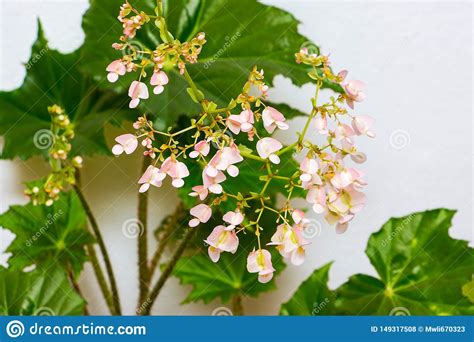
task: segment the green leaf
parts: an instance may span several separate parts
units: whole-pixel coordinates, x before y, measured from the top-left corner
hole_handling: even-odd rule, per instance
[[[17,236],[6,252],[11,252],[12,256],[9,260],[10,267],[16,269],[22,269],[27,266],[34,264],[38,266],[47,265],[57,262],[67,269],[71,269],[75,276],[79,274],[87,257],[84,246],[95,241],[86,229],[86,217],[80,202],[76,194],[71,191],[64,194],[50,207],[43,205],[34,206],[30,203],[22,206],[16,205],[10,207],[8,211],[0,215],[0,226],[10,230]]]
[[[463,295],[467,297],[471,302],[472,303],[474,303],[474,275],[472,279],[469,283],[466,284],[462,287],[462,291]]]
[[[199,232],[196,243],[200,252],[193,255],[181,258],[178,262],[172,274],[179,278],[181,284],[191,284],[193,288],[183,303],[194,302],[201,300],[207,303],[217,298],[221,298],[222,302],[226,302],[236,295],[243,295],[252,297],[256,297],[261,293],[276,289],[275,279],[273,279],[268,283],[262,284],[257,281],[257,274],[248,272],[246,268],[248,254],[255,248],[257,243],[255,235],[251,232],[239,233],[239,247],[235,254],[225,252],[221,253],[220,259],[217,263],[213,263],[207,254],[207,246],[205,246],[203,241],[218,223],[212,222],[199,226]],[[274,278],[286,267],[282,258],[276,250],[271,248],[267,249],[272,253],[272,262],[275,269]],[[271,215],[262,215],[262,226],[267,227],[271,224],[275,225]],[[266,241],[271,234],[270,229],[265,229],[262,236],[262,240]]]
[[[353,276],[336,291],[335,312],[339,314],[362,315],[455,315],[474,314],[474,307],[465,295],[468,283],[471,279],[474,262],[474,254],[466,241],[452,239],[448,233],[455,210],[438,209],[413,214],[400,218],[392,218],[381,229],[370,237],[366,252],[379,277],[358,274]],[[294,309],[285,311],[285,314],[302,314]],[[322,287],[315,292],[325,291],[327,285],[313,284]],[[310,300],[314,300],[309,293]]]
[[[299,22],[289,13],[279,9],[259,3],[255,0],[196,0],[192,1],[175,0],[164,2],[169,31],[182,42],[188,40],[199,32],[205,32],[207,42],[204,46],[198,62],[187,67],[198,88],[203,91],[206,97],[223,106],[240,93],[251,69],[255,65],[264,69],[267,82],[271,85],[274,76],[280,74],[290,78],[294,84],[301,85],[310,81],[307,74],[311,69],[302,64],[296,64],[294,55],[304,45],[308,45],[308,39],[297,32]],[[105,1],[91,0],[91,7],[84,16],[83,25],[86,36],[84,46],[85,69],[98,80],[104,80],[107,74],[105,70],[109,63],[122,57],[121,53],[110,47],[122,34],[122,27],[116,17],[123,0],[113,0]],[[141,111],[157,114],[162,127],[166,127],[175,122],[176,116],[181,114],[194,115],[201,110],[186,93],[187,83],[174,69],[169,72],[170,80],[163,93],[158,96],[151,96],[149,100],[139,102]],[[140,30],[133,42],[134,46],[153,49],[160,43],[159,30],[150,23]],[[137,73],[124,76],[114,84],[102,83],[121,92],[126,91],[133,80],[137,78]],[[155,0],[145,0],[132,3],[140,10],[153,14]],[[324,84],[340,91],[340,86]]]
[[[84,311],[85,303],[84,299],[75,292],[64,273],[61,269],[55,266],[48,265],[48,269],[40,270],[35,270],[31,272],[25,273],[19,270],[14,270],[0,269],[0,315],[4,316],[31,315],[82,315]]]
[[[335,295],[327,286],[329,272],[331,264],[330,263],[317,270],[307,279],[301,284],[288,302],[282,304],[280,311],[280,315],[331,315],[334,311],[334,307]]]
[[[90,155],[97,154],[111,154],[104,139],[103,126],[108,122],[119,123],[133,113],[129,110],[124,110],[127,98],[115,94],[109,90],[99,90],[96,83],[92,81],[91,77],[83,75],[79,70],[82,62],[82,53],[81,49],[69,54],[64,54],[49,48],[40,23],[38,21],[38,37],[32,48],[31,57],[26,65],[27,73],[22,86],[15,90],[7,92],[0,92],[0,133],[5,139],[4,147],[0,157],[6,159],[18,158],[27,159],[35,155],[47,156],[48,147],[47,145],[51,120],[46,107],[56,104],[64,108],[71,120],[75,125],[75,138],[73,142],[72,154]],[[36,141],[43,136],[43,143],[35,144],[35,134],[37,134]]]

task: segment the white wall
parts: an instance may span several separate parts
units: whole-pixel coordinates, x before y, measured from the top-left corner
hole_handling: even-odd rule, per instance
[[[335,69],[349,68],[351,77],[364,80],[368,85],[368,100],[357,107],[357,112],[370,114],[377,119],[376,131],[378,135],[376,140],[360,140],[361,149],[370,157],[364,168],[368,175],[368,207],[355,219],[346,235],[337,235],[326,225],[321,235],[313,239],[306,263],[300,267],[289,267],[278,280],[278,290],[264,295],[257,299],[245,299],[245,311],[249,314],[277,314],[279,306],[314,269],[330,261],[335,260],[330,276],[330,285],[336,287],[356,272],[375,273],[364,253],[368,237],[391,216],[399,216],[425,209],[443,207],[458,209],[450,235],[459,239],[473,240],[472,217],[472,4],[448,2],[358,2],[294,0],[268,0],[264,2],[281,7],[293,13],[301,22],[301,32],[321,45],[324,53],[330,53]],[[36,16],[41,18],[52,47],[68,53],[81,44],[84,37],[80,26],[81,16],[88,6],[86,0],[35,1],[2,0],[1,5],[1,66],[0,89],[9,90],[20,86],[25,73],[22,63],[28,60],[30,47],[36,35]],[[133,314],[136,297],[135,242],[121,235],[122,222],[135,215],[135,206],[129,199],[135,199],[137,170],[130,161],[134,157],[115,159],[101,158],[86,161],[85,175],[86,192],[104,232],[105,240],[112,245],[112,259],[118,274],[119,285],[126,313]],[[0,161],[0,211],[5,211],[12,204],[25,203],[22,182],[42,175],[47,171],[39,160],[25,161]],[[154,314],[208,314],[221,303],[216,302],[209,306],[197,305],[178,305],[188,291],[172,278],[167,284],[155,308]],[[308,109],[313,88],[308,85],[299,90],[286,79],[279,77],[271,94],[273,98],[286,101],[297,108]],[[171,189],[166,187],[152,194],[153,222],[158,223],[163,216],[171,211],[178,195]],[[98,297],[98,289],[88,267],[80,282],[92,307],[92,312],[98,314],[105,312]],[[302,119],[292,122],[295,131],[302,128]],[[4,247],[8,238],[5,232],[0,237]]]

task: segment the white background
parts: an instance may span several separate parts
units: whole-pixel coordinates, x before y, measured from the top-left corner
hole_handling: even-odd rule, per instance
[[[285,0],[269,0],[264,2],[289,10],[301,21],[301,32],[320,45],[324,54],[330,53],[334,69],[350,69],[350,78],[365,80],[368,85],[368,99],[357,107],[357,113],[373,115],[377,120],[375,140],[359,139],[359,147],[370,157],[364,167],[369,182],[367,207],[353,222],[345,235],[336,235],[331,227],[324,226],[321,235],[313,239],[307,254],[307,262],[301,267],[290,266],[278,280],[278,290],[263,295],[257,299],[244,299],[246,314],[277,314],[279,306],[314,269],[330,261],[335,261],[330,274],[330,286],[335,287],[357,272],[375,274],[364,252],[368,237],[390,217],[438,207],[458,209],[450,234],[455,238],[472,240],[472,4],[468,2],[360,2]],[[136,300],[136,242],[121,235],[122,223],[135,215],[136,184],[138,163],[134,157],[116,159],[108,158],[87,159],[84,173],[86,197],[90,200],[111,250],[126,314],[133,314]],[[1,0],[1,66],[0,89],[9,90],[19,87],[25,74],[23,64],[29,57],[30,47],[36,36],[36,17],[40,16],[51,46],[67,53],[80,46],[84,37],[80,24],[82,15],[89,5],[86,0],[35,1]],[[25,203],[22,182],[44,175],[47,169],[39,159],[28,161],[0,161],[0,212],[6,211],[9,205]],[[208,314],[221,304],[217,301],[206,306],[200,304],[179,305],[190,288],[179,286],[177,279],[169,279],[155,307],[154,314]],[[300,89],[291,85],[290,81],[279,76],[271,97],[308,111],[314,87],[306,86]],[[174,190],[167,186],[152,191],[151,220],[157,224],[164,215],[171,212],[178,198]],[[95,314],[106,313],[89,266],[79,282]],[[0,236],[0,247],[8,245],[9,235],[4,230]],[[301,130],[303,120],[296,120],[292,123],[293,131]],[[288,133],[283,138],[291,140]]]

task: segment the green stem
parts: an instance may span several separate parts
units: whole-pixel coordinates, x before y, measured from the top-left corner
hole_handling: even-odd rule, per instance
[[[147,212],[148,204],[148,191],[143,193],[139,193],[138,198],[138,211],[137,216],[140,227],[140,231],[138,237],[138,253],[139,283],[139,294],[138,307],[144,302],[148,294],[150,283],[148,264],[148,228],[147,230],[148,222]],[[145,172],[149,164],[147,158],[143,156],[141,171],[141,175]]]
[[[118,291],[114,274],[111,262],[101,233],[97,222],[83,194],[81,189],[76,185],[73,186],[79,198],[89,220],[90,225],[93,231],[94,236],[96,239],[102,254],[111,287],[113,301],[115,310],[114,309],[114,314],[121,315],[120,299],[118,293]]]
[[[174,269],[179,259],[183,253],[187,245],[193,236],[197,229],[188,228],[183,238],[178,245],[177,248],[161,274],[157,282],[150,293],[150,295],[145,303],[144,301],[141,307],[144,309],[139,313],[142,315],[149,315],[154,302],[158,296],[162,288]]]
[[[113,315],[117,315],[110,291],[103,272],[93,245],[87,245],[86,248],[96,277],[103,296],[105,300],[111,314]]]
[[[152,279],[154,273],[157,267],[165,249],[168,244],[171,240],[171,236],[175,229],[183,219],[186,214],[183,203],[181,202],[176,209],[174,213],[165,218],[162,223],[160,229],[163,229],[163,234],[159,237],[158,242],[158,247],[153,256],[149,266],[150,274],[150,279]]]

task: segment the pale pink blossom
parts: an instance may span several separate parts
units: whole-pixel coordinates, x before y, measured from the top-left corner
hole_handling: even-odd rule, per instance
[[[326,192],[324,188],[320,186],[315,186],[311,188],[310,188],[308,192],[306,197],[306,201],[311,204],[313,204],[312,208],[315,213],[320,214],[324,213],[326,210]]]
[[[124,151],[126,154],[130,154],[134,152],[138,146],[138,141],[136,136],[132,134],[124,134],[115,138],[115,140],[118,144],[114,145],[112,148],[112,153],[117,156],[122,154]]]
[[[315,126],[319,133],[323,135],[328,134],[328,126],[327,119],[326,115],[321,114],[321,115],[316,117],[314,121],[315,122]]]
[[[335,131],[337,141],[342,141],[348,144],[352,144],[354,143],[352,138],[351,137],[355,136],[356,133],[354,131],[349,125],[345,124],[338,124]]]
[[[310,243],[304,239],[302,235],[302,229],[293,228],[287,230],[284,235],[283,240],[283,249],[281,253],[284,257],[289,258],[291,263],[296,266],[300,265],[304,262],[305,258],[305,250],[304,246]]]
[[[317,173],[319,168],[316,160],[311,158],[305,157],[300,164],[300,169],[302,173],[300,176],[300,179],[302,183],[302,187],[305,189],[309,189],[314,185],[322,185],[322,181],[318,173]]]
[[[127,71],[126,67],[122,61],[122,60],[119,59],[112,62],[107,66],[106,71],[108,71],[109,72],[107,76],[108,81],[112,83],[116,82],[118,80],[119,76],[123,76],[126,72]]]
[[[217,262],[220,257],[220,253],[224,251],[234,254],[238,248],[239,242],[237,235],[234,230],[227,230],[225,226],[221,225],[215,227],[211,233],[205,241],[209,245],[208,252],[210,257],[213,262]]]
[[[285,123],[285,119],[284,115],[274,108],[272,107],[267,107],[262,111],[262,116],[264,127],[267,131],[269,133],[273,133],[276,127],[277,127],[282,130],[286,130],[290,127]]]
[[[226,213],[223,217],[223,220],[227,223],[229,224],[228,229],[232,229],[239,225],[243,222],[244,217],[241,212],[237,210],[238,211],[230,211]]]
[[[364,90],[365,84],[361,81],[355,80],[352,80],[348,81],[342,81],[341,85],[345,91],[346,95],[346,101],[348,106],[352,109],[354,108],[354,102],[361,102],[365,99],[366,95],[365,96]]]
[[[156,94],[161,94],[164,90],[164,85],[168,84],[169,80],[168,76],[167,75],[164,71],[157,71],[159,72],[154,72],[150,80],[150,84],[154,86],[153,93]]]
[[[192,218],[189,222],[189,226],[191,227],[195,227],[201,223],[206,223],[210,218],[212,214],[212,210],[208,205],[200,203],[192,208],[191,207],[190,214],[195,218]]]
[[[192,191],[189,195],[193,197],[199,197],[200,200],[204,200],[208,195],[209,192],[207,187],[206,187],[202,185],[200,185],[192,187],[193,193]]]
[[[218,150],[210,161],[205,170],[208,175],[212,177],[215,177],[218,171],[226,171],[230,176],[235,177],[239,174],[239,170],[234,164],[242,161],[243,159],[236,145],[232,144],[231,146]]]
[[[371,129],[375,121],[372,117],[365,115],[360,115],[362,116],[357,116],[353,118],[352,122],[352,126],[354,130],[357,135],[365,135],[369,137],[374,138],[375,134]]]
[[[177,188],[182,187],[184,184],[183,178],[189,176],[189,172],[185,164],[176,160],[174,156],[166,158],[161,167],[162,172],[164,172],[172,178],[172,185]]]
[[[248,132],[253,129],[254,119],[254,115],[250,108],[242,111],[239,115],[231,115],[227,118],[226,123],[227,127],[231,130],[232,133],[236,134],[240,134],[240,131],[244,132]]]
[[[204,188],[208,189],[211,193],[216,194],[221,194],[223,190],[221,185],[219,184],[226,180],[226,176],[225,175],[222,171],[218,170],[217,171],[213,177],[209,175],[207,168],[210,166],[206,166],[202,173],[203,183]]]
[[[255,250],[250,253],[247,259],[247,268],[248,272],[253,273],[258,273],[258,281],[261,283],[265,283],[269,282],[272,278],[275,270],[272,265],[270,252],[265,249],[260,249],[255,251]]]
[[[367,184],[362,178],[364,175],[362,172],[354,168],[347,168],[335,174],[331,180],[331,184],[338,189],[342,189],[352,185],[359,187],[361,187]]]
[[[131,108],[135,108],[139,105],[140,99],[148,99],[149,97],[148,89],[145,83],[137,81],[133,81],[129,88],[128,95],[132,100],[130,102],[129,107]]]
[[[194,151],[193,151],[188,155],[192,158],[196,158],[200,156],[200,155],[205,156],[207,156],[210,150],[210,146],[208,142],[205,140],[200,140],[194,147]]]
[[[341,143],[343,151],[346,153],[348,153],[353,161],[360,164],[365,162],[367,159],[366,155],[362,152],[358,151],[357,150],[354,145],[343,140]]]
[[[159,168],[150,165],[146,170],[144,174],[141,177],[137,183],[142,185],[138,191],[142,193],[147,191],[150,187],[150,185],[152,185],[156,187],[160,187],[162,184],[163,179],[166,177],[166,174],[162,172]]]
[[[275,164],[279,164],[280,160],[279,156],[274,153],[278,151],[284,146],[279,142],[279,141],[273,138],[269,137],[265,137],[258,141],[256,146],[257,150],[258,153],[261,158],[266,159],[268,158],[271,162]]]

